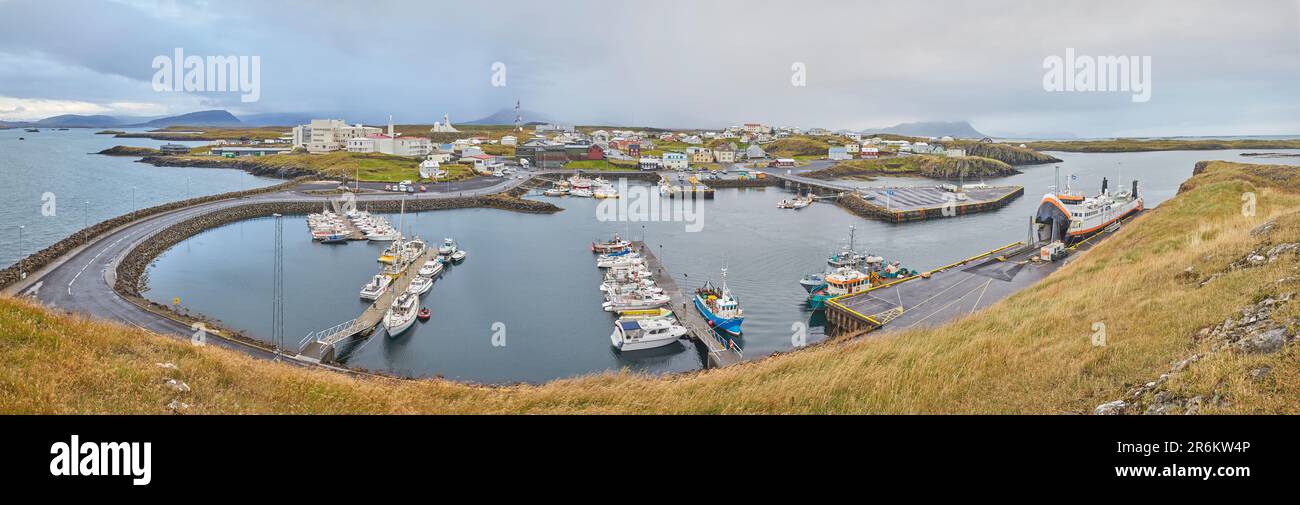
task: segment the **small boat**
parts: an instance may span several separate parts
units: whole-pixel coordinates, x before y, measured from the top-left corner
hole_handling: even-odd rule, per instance
[[[593,193],[590,189],[582,188],[575,188],[571,190],[568,195],[578,197],[593,197]]]
[[[626,295],[618,296],[602,304],[603,311],[612,312],[619,312],[631,310],[640,310],[660,308],[670,303],[671,300],[669,296],[664,294],[655,294],[636,292]]]
[[[645,260],[638,255],[634,254],[602,259],[598,259],[596,265],[599,268],[612,268],[636,266],[645,265]]]
[[[441,274],[444,268],[444,266],[442,262],[438,260],[431,260],[425,262],[419,270],[418,275],[423,277],[434,278]]]
[[[739,305],[738,299],[733,296],[726,284],[726,268],[722,268],[722,287],[716,287],[707,281],[702,287],[697,289],[694,299],[694,304],[699,312],[705,317],[710,328],[721,331],[733,336],[741,335],[741,326],[743,322],[743,310]]]
[[[322,238],[320,242],[324,244],[335,244],[346,243],[348,239],[347,235],[337,234],[332,234]]]
[[[804,288],[806,292],[812,293],[811,292],[822,287],[826,284],[825,278],[826,274],[824,273],[815,273],[811,274],[805,274],[799,282],[800,286]]]
[[[422,322],[427,322],[431,317],[431,311],[427,308],[422,308],[417,314],[417,319]]]
[[[563,196],[568,194],[569,190],[564,188],[554,187],[543,192],[543,196]]]
[[[390,228],[387,229],[374,231],[366,234],[366,238],[371,241],[382,242],[391,242],[399,239],[400,235],[396,229]]]
[[[457,251],[457,246],[455,241],[451,238],[445,238],[443,244],[439,247],[438,252],[440,255],[447,256],[451,255]]]
[[[675,315],[672,310],[665,308],[656,308],[654,309],[626,310],[619,312],[619,319],[626,320],[649,319],[670,319],[675,320]]]
[[[410,328],[415,321],[418,313],[419,295],[404,293],[397,297],[383,318],[383,324],[389,336],[398,336]]]
[[[800,196],[792,199],[788,199],[778,202],[777,207],[785,209],[794,209],[796,210],[805,208],[810,205],[813,201],[812,197],[804,197]]]
[[[392,281],[392,278],[383,274],[377,274],[360,290],[360,298],[373,301],[376,300],[382,295],[387,292]]]
[[[810,292],[808,299],[809,306],[814,309],[824,308],[825,302],[834,297],[860,292],[873,285],[873,276],[850,267],[846,266],[838,268],[832,273],[825,276],[826,284]],[[878,275],[875,279],[879,279]]]
[[[463,250],[457,250],[448,257],[455,263],[459,263],[463,261],[467,256],[467,252]]]
[[[31,132],[33,133],[38,132],[41,130],[34,128],[29,128],[24,130],[27,132]]]
[[[617,232],[610,241],[602,242],[592,242],[591,249],[593,253],[608,254],[626,250],[630,250],[631,242],[621,239]]]
[[[610,336],[613,346],[621,351],[632,351],[656,348],[671,344],[687,333],[686,328],[666,319],[619,320],[615,320],[614,331]]]
[[[433,280],[428,277],[417,276],[408,287],[407,292],[416,295],[423,295],[430,291],[433,285]]]

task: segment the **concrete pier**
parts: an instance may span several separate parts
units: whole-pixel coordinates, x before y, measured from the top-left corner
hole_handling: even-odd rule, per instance
[[[743,357],[742,350],[728,340],[711,329],[703,317],[697,310],[692,302],[693,294],[686,294],[678,286],[670,273],[664,267],[651,248],[641,241],[633,241],[633,248],[645,258],[647,267],[655,274],[656,284],[671,298],[670,307],[679,323],[688,328],[690,338],[706,348],[708,355],[708,364],[709,368],[725,366],[740,362]]]

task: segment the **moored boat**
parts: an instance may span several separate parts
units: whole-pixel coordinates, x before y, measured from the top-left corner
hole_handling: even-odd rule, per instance
[[[361,289],[360,296],[362,299],[374,301],[387,292],[393,279],[389,276],[384,274],[377,274]]]
[[[398,336],[410,328],[415,321],[418,314],[419,296],[408,292],[400,295],[396,298],[383,318],[383,324],[389,336]]]
[[[441,261],[436,259],[434,260],[426,261],[421,267],[417,273],[422,277],[435,278],[443,271],[444,267]]]
[[[617,233],[616,233],[611,240],[603,242],[592,242],[591,249],[593,253],[602,254],[608,254],[627,250],[631,247],[631,242],[621,239]]]
[[[695,307],[705,318],[710,327],[736,337],[741,334],[741,326],[743,322],[743,309],[740,308],[738,299],[732,294],[726,284],[726,270],[725,266],[722,270],[722,283],[720,287],[714,286],[708,281],[700,288],[696,290],[694,301]]]
[[[417,295],[423,295],[430,291],[433,285],[433,281],[430,277],[417,276],[409,285],[407,291],[409,293]]]
[[[666,319],[649,319],[627,320],[620,319],[615,321],[614,331],[610,336],[612,345],[621,351],[632,351],[656,348],[671,344],[687,333],[686,328]]]

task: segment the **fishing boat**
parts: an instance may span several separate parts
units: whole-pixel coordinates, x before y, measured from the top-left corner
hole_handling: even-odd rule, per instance
[[[667,319],[676,320],[675,315],[672,310],[665,308],[656,308],[654,309],[628,310],[618,312],[619,319],[626,320],[649,319]]]
[[[626,291],[631,289],[635,289],[655,287],[655,282],[651,279],[646,278],[640,279],[633,278],[625,281],[617,279],[607,279],[599,286],[599,290],[603,292],[617,292],[621,290]]]
[[[796,210],[805,208],[813,203],[813,198],[810,196],[806,197],[801,196],[790,199],[786,199],[778,202],[777,207],[784,209],[794,209]]]
[[[632,351],[656,348],[671,344],[687,333],[686,328],[666,319],[650,319],[628,320],[619,319],[614,322],[614,331],[610,336],[613,346],[621,351]]]
[[[360,298],[367,300],[374,301],[387,292],[393,279],[387,275],[381,274],[377,274],[360,290]]]
[[[590,190],[592,186],[592,180],[584,178],[578,175],[574,175],[568,179],[571,189],[571,191],[580,189],[585,190]]]
[[[426,261],[417,272],[419,276],[430,278],[435,278],[442,273],[444,266],[442,262],[436,259],[434,260]]]
[[[424,255],[427,249],[427,245],[417,236],[410,240],[402,242],[401,252],[400,256],[403,263],[410,263],[417,260]]]
[[[1144,200],[1139,194],[1138,180],[1133,180],[1131,191],[1123,191],[1113,194],[1109,191],[1107,178],[1103,178],[1100,194],[1090,197],[1073,192],[1068,183],[1065,192],[1055,192],[1044,195],[1036,214],[1034,222],[1039,226],[1039,238],[1049,242],[1060,241],[1067,245],[1078,243],[1144,209]]]
[[[378,262],[385,264],[394,264],[401,255],[402,245],[402,241],[399,239],[395,241],[386,248],[377,259]]]
[[[831,298],[843,295],[855,293],[870,287],[872,283],[872,276],[851,267],[846,266],[837,268],[834,272],[825,277],[825,285],[814,290],[809,293],[808,302],[809,306],[814,309],[824,308],[825,302]]]
[[[569,196],[580,197],[585,197],[589,198],[594,196],[593,191],[587,188],[575,188],[569,191]]]
[[[445,238],[443,244],[439,247],[438,252],[441,256],[449,256],[457,251],[457,246],[455,240],[451,238]]]
[[[543,193],[544,196],[550,196],[554,197],[563,196],[569,193],[567,189],[562,189],[557,187],[553,187],[553,188],[545,190]]]
[[[606,183],[598,186],[593,189],[593,197],[599,199],[615,199],[619,197],[619,193],[615,187]]]
[[[433,285],[433,280],[427,277],[417,276],[408,287],[407,292],[417,295],[423,295],[430,291]]]
[[[346,244],[348,238],[346,235],[338,234],[332,234],[322,238],[320,241],[323,244]]]
[[[662,289],[654,285],[646,286],[638,284],[621,284],[619,285],[611,285],[607,287],[603,286],[601,290],[605,295],[607,301],[613,300],[630,294],[657,295],[665,294]]]
[[[415,321],[419,310],[419,296],[409,293],[403,293],[396,298],[383,318],[383,324],[389,336],[398,336],[410,328]]]
[[[395,228],[389,227],[386,228],[378,227],[373,229],[373,231],[365,233],[365,237],[370,241],[383,242],[389,242],[397,240],[400,238],[400,233]]]
[[[621,239],[617,233],[616,233],[611,240],[604,242],[592,242],[591,249],[593,253],[604,254],[608,254],[631,249],[631,242]]]
[[[694,301],[695,307],[705,318],[710,327],[734,336],[740,335],[743,321],[743,310],[739,305],[738,299],[733,296],[726,284],[726,270],[725,266],[722,270],[722,287],[715,287],[708,281],[700,288],[696,290]]]
[[[660,308],[670,303],[670,297],[665,294],[654,294],[638,291],[625,295],[617,296],[610,300],[603,303],[601,308],[608,312],[619,312],[631,310],[640,310]]]
[[[866,255],[855,251],[855,226],[850,226],[849,242],[840,252],[831,254],[827,259],[827,263],[830,267],[835,268],[850,266],[856,266],[866,258]]]
[[[458,249],[449,256],[450,260],[455,263],[461,263],[466,257],[468,253],[464,250]]]

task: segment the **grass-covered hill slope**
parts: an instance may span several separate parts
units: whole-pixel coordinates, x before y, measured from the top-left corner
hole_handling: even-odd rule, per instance
[[[849,179],[870,180],[877,176],[919,176],[940,179],[950,179],[1006,176],[1019,173],[1015,168],[1006,163],[992,159],[974,156],[952,157],[929,155],[909,155],[911,156],[846,160],[827,168],[805,173],[804,176],[821,179]]]
[[[1295,167],[1215,163],[1203,164],[1177,197],[1129,223],[1122,230],[1037,285],[968,317],[934,328],[904,330],[838,341],[725,369],[659,378],[620,372],[563,380],[537,386],[483,387],[443,381],[361,378],[258,360],[211,346],[195,347],[187,341],[118,324],[92,321],[10,298],[0,299],[0,413],[81,413],[398,412],[418,412],[965,413],[1087,413],[1108,402],[1107,410],[1127,412],[1296,413],[1300,408],[1300,355],[1293,341],[1300,303],[1289,296],[1300,289],[1300,178]],[[1100,325],[1105,325],[1105,345],[1094,345]],[[1254,213],[1243,213],[1243,204],[1254,202]],[[168,384],[168,379],[183,382],[189,390]]]

